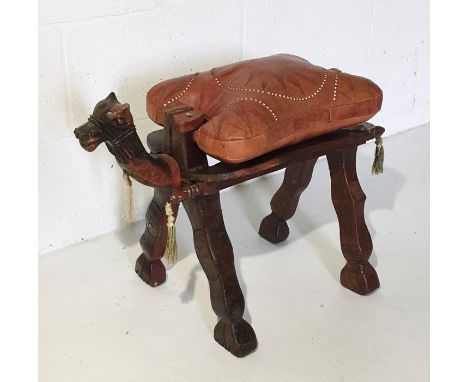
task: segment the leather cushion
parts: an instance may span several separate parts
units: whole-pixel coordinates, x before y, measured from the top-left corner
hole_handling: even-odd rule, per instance
[[[165,109],[185,103],[205,114],[207,122],[194,132],[194,139],[202,151],[222,161],[230,163],[238,163],[254,158],[271,151],[317,136],[366,121],[380,110],[382,102],[382,91],[376,84],[365,78],[348,74],[336,69],[324,69],[296,56],[282,54],[263,58],[244,61],[210,70],[165,81],[153,87],[147,94],[147,111],[150,118],[158,124],[163,124]]]

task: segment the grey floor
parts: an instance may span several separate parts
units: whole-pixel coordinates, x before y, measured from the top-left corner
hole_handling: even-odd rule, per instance
[[[246,298],[246,318],[256,330],[259,346],[256,352],[243,359],[236,359],[216,344],[211,336],[216,319],[210,305],[208,284],[194,253],[190,228],[186,215],[182,211],[177,223],[180,261],[168,271],[168,281],[154,290],[142,282],[133,271],[134,263],[140,253],[138,240],[144,226],[141,222],[119,231],[42,256],[39,262],[39,372],[41,381],[329,381],[429,381],[429,126],[422,126],[385,139],[385,173],[379,177],[370,175],[374,144],[363,145],[358,152],[358,172],[362,187],[367,195],[366,218],[374,243],[374,252],[370,260],[380,275],[381,288],[370,296],[359,296],[339,286],[339,274],[344,262],[340,249],[338,226],[330,198],[329,176],[326,161],[319,160],[311,184],[302,196],[298,211],[290,223],[291,234],[287,241],[275,246],[256,235],[260,221],[269,211],[269,200],[281,182],[282,174],[276,174],[228,190],[221,195],[227,229],[234,247],[239,279]]]

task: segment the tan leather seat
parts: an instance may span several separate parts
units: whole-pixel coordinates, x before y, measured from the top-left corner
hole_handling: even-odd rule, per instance
[[[163,124],[165,109],[182,104],[187,104],[205,114],[207,122],[194,132],[194,138],[200,149],[219,160],[231,163],[243,162],[279,148],[291,145],[307,139],[366,121],[380,110],[382,102],[382,91],[376,84],[365,78],[344,73],[336,69],[324,69],[296,56],[282,54],[263,58],[245,61],[210,70],[165,81],[153,87],[147,94],[147,111],[150,118],[158,124]]]

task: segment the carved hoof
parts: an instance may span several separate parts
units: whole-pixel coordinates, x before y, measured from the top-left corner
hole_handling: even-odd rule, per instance
[[[257,341],[255,333],[251,325],[242,319],[242,320],[235,324],[226,323],[223,321],[219,321],[215,327],[214,332],[214,337],[216,341],[230,352],[237,357],[243,357],[254,351],[257,347]]]
[[[379,278],[374,268],[367,262],[366,263],[348,262],[342,270],[340,277],[340,281],[343,286],[360,295],[366,295],[371,293],[380,287]]]
[[[166,281],[166,270],[163,264],[160,260],[149,261],[145,255],[141,254],[138,258],[136,262],[135,269],[136,272],[143,281],[152,287],[158,286]]]
[[[289,235],[289,229],[286,221],[273,213],[271,213],[262,220],[259,231],[260,236],[261,236],[272,243],[275,244],[279,243],[285,240]]]

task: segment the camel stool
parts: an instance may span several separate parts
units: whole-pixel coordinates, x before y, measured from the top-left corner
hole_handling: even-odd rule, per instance
[[[376,158],[373,169],[377,173],[382,170],[383,151],[381,140],[384,129],[365,122],[381,108],[382,91],[369,80],[333,69],[326,70],[292,55],[279,55],[248,61],[164,82],[151,89],[147,98],[147,110],[151,119],[163,126],[162,130],[151,132],[147,138],[149,154],[137,135],[129,105],[120,103],[113,93],[98,103],[88,121],[74,131],[84,150],[94,151],[103,141],[126,175],[155,190],[146,214],[146,228],[140,240],[143,252],[137,259],[135,271],[143,281],[154,288],[166,281],[166,270],[161,258],[175,259],[175,220],[181,202],[187,212],[192,226],[195,251],[209,282],[212,307],[219,319],[214,329],[214,339],[238,358],[256,350],[257,340],[253,327],[243,319],[245,301],[236,274],[233,249],[224,225],[219,191],[266,174],[285,169],[283,183],[271,200],[271,213],[261,221],[259,235],[273,243],[283,242],[289,235],[288,221],[295,213],[301,194],[309,184],[315,164],[320,156],[327,156],[331,180],[331,196],[338,219],[342,252],[347,262],[341,272],[340,281],[343,286],[360,295],[367,295],[380,287],[376,271],[368,261],[372,251],[372,241],[364,219],[365,195],[360,186],[356,171],[356,155],[358,146],[376,138]],[[219,163],[209,166],[207,155],[222,159]]]

